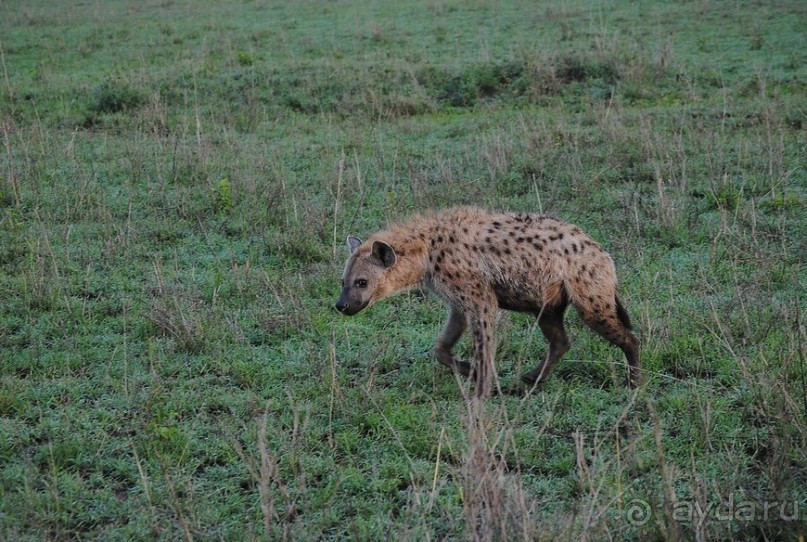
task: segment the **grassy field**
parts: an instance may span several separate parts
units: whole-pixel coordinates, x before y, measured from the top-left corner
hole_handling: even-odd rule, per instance
[[[116,0],[0,2],[0,540],[520,540],[803,540],[807,532],[807,338],[807,4],[799,0],[658,2],[470,0],[281,2],[254,0]],[[617,260],[623,299],[642,338],[646,386],[628,390],[622,353],[587,330],[573,311],[567,321],[574,346],[544,385],[528,392],[517,376],[537,364],[546,346],[532,318],[503,313],[498,323],[500,392],[480,407],[466,400],[468,388],[428,354],[447,313],[437,301],[413,291],[349,319],[334,311],[348,234],[364,236],[415,211],[458,204],[543,212],[575,222],[603,243]]]

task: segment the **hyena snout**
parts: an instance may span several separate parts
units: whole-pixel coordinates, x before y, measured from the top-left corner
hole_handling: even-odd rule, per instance
[[[365,303],[352,299],[349,290],[345,289],[341,294],[335,305],[336,310],[345,315],[350,316],[354,315],[366,307],[367,303]]]

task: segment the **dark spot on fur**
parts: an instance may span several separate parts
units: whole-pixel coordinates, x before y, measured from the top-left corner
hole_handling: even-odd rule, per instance
[[[578,247],[576,243],[572,243],[572,250],[575,254],[576,253],[578,252]]]
[[[493,229],[489,229],[486,231],[490,234],[496,233],[495,232],[495,230]]]
[[[524,237],[519,236],[516,240],[517,243],[522,243],[524,241]]]
[[[440,243],[442,243],[444,239],[443,238],[442,236],[438,236],[437,241]]]
[[[462,233],[468,234],[469,231],[468,228],[464,227],[462,231],[464,232]]]
[[[503,250],[506,255],[510,255],[511,254],[511,250],[509,248],[507,248]]]
[[[564,254],[567,255],[569,254],[569,250],[568,248],[564,248]]]
[[[439,273],[440,272],[440,268],[439,264],[435,264],[434,267],[434,271],[435,273]]]
[[[491,239],[489,236],[487,237],[485,237],[485,241],[486,243],[490,243]]]
[[[451,236],[450,234],[449,238],[449,242],[452,244],[456,243],[455,242],[455,240],[452,234]]]
[[[501,225],[502,224],[498,221],[495,221],[492,223],[494,227],[500,227]]]

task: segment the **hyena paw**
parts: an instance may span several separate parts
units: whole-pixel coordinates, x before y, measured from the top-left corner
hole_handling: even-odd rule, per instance
[[[454,370],[467,377],[471,374],[471,364],[464,361],[458,360],[449,354],[437,350],[435,354],[439,362],[450,369]]]
[[[542,367],[538,368],[523,374],[521,377],[521,381],[530,386],[533,386],[539,383],[543,380],[541,373]]]

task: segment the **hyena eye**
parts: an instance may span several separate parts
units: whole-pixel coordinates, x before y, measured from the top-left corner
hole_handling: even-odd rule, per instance
[[[365,279],[358,279],[356,282],[356,286],[358,286],[360,288],[366,288],[368,284],[368,281]]]

